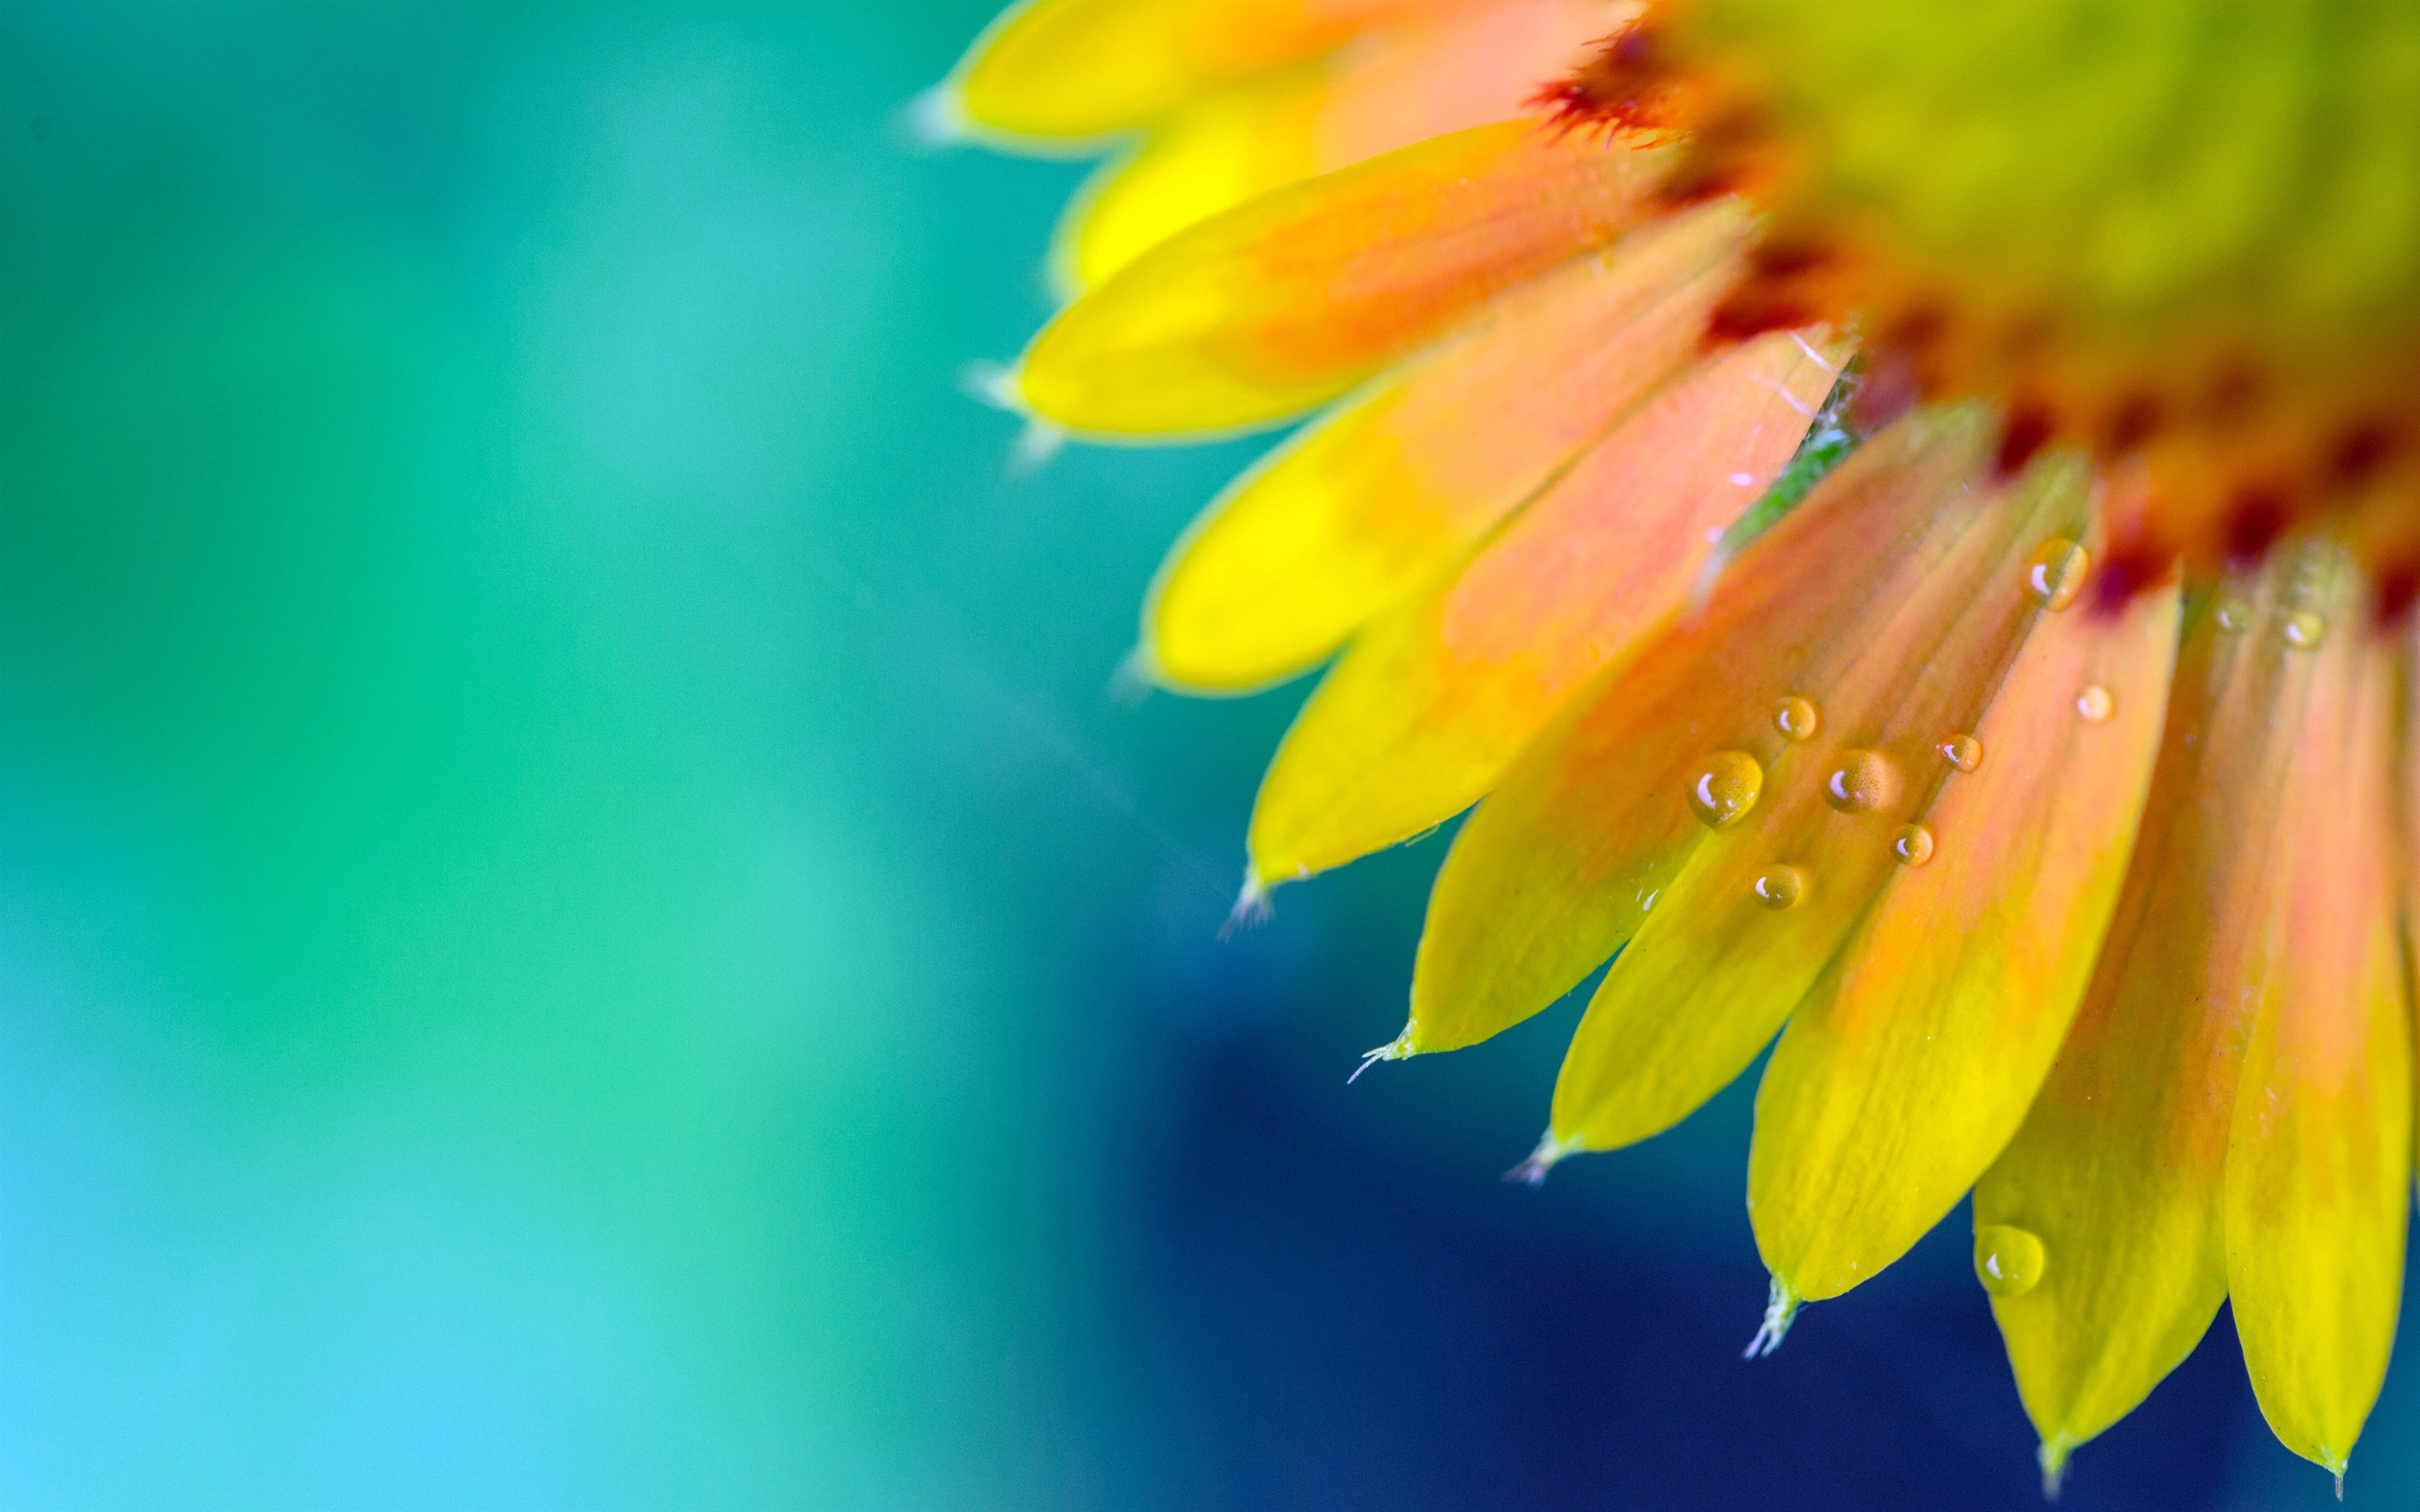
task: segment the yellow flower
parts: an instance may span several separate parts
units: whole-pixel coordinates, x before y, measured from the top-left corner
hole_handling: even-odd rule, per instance
[[[2419,795],[2407,604],[2420,577],[2420,11],[2393,0],[2298,7],[2036,0],[1814,6],[1785,0],[1035,0],[995,25],[939,97],[948,120],[1014,145],[1133,140],[1071,208],[1055,260],[1074,301],[1034,339],[1006,387],[1038,419],[1094,440],[1202,436],[1318,415],[1218,499],[1169,558],[1145,609],[1140,665],[1169,687],[1238,693],[1333,662],[1278,751],[1252,814],[1246,899],[1421,833],[1476,803],[1436,881],[1396,1057],[1471,1044],[1547,1006],[1613,957],[1563,1064],[1547,1136],[1523,1174],[1669,1128],[1777,1041],[1759,1092],[1748,1204],[1774,1289],[1761,1350],[1805,1301],[1836,1296],[1888,1265],[1973,1190],[1978,1257],[2050,1478],[2183,1359],[2230,1297],[2256,1393],[2281,1441],[2340,1475],[2382,1380],[2401,1292],[2414,1081],[2402,937]]]

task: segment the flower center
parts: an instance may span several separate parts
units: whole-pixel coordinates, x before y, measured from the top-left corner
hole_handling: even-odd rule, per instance
[[[1877,400],[1990,395],[2006,407],[2005,467],[2049,444],[2076,444],[2142,476],[2130,517],[2113,520],[2118,563],[2257,556],[2286,528],[2335,516],[2386,578],[2420,565],[2420,8],[2385,0],[2321,6],[2142,5],[2133,0],[1877,0],[1844,6],[1789,0],[1663,0],[1550,97],[1565,118],[1688,139],[1666,193],[1676,202],[1741,192],[1766,207],[1769,226],[1754,274],[1716,316],[1717,335],[1824,321],[1855,327]]]

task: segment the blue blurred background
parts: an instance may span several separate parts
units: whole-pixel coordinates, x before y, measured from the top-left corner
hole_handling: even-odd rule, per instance
[[[0,3],[0,1502],[14,1507],[2020,1507],[2039,1504],[2029,1442],[1955,1219],[1911,1260],[1847,1300],[1811,1308],[1776,1359],[1742,1364],[1764,1288],[1741,1206],[1746,1088],[1646,1149],[1567,1165],[1542,1194],[1496,1180],[1535,1137],[1571,1005],[1469,1054],[1344,1074],[1397,1027],[1435,840],[1283,895],[1272,926],[1219,946],[1252,783],[1300,688],[1241,703],[1115,702],[1107,690],[1161,548],[1250,449],[1066,454],[1027,478],[1004,467],[1016,425],[958,396],[960,363],[1011,355],[1047,310],[1039,255],[1078,166],[917,151],[896,123],[987,16],[987,0],[859,5],[31,5]],[[2269,1441],[2223,1322],[2200,1355],[2074,1468],[2071,1507],[2251,1508],[2326,1504],[2327,1479]],[[2406,1361],[2354,1465],[2350,1502],[2386,1507],[2420,1475],[2420,1368]]]

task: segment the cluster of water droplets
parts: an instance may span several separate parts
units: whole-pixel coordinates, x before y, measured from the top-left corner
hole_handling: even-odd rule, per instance
[[[1764,764],[1748,751],[1730,748],[1714,752],[1699,764],[1690,780],[1687,797],[1694,815],[1710,829],[1721,831],[1742,822],[1761,801],[1767,778]],[[1853,748],[1842,750],[1823,779],[1823,798],[1837,811],[1852,814],[1888,808],[1900,798],[1902,775],[1890,758],[1879,750]],[[2058,534],[2043,541],[2023,565],[2020,579],[2024,595],[2040,609],[2054,612],[2069,609],[2081,594],[2091,567],[2090,552],[2075,540]],[[1822,710],[1814,700],[1795,692],[1777,699],[1771,716],[1773,730],[1790,744],[1802,745],[1813,740],[1824,725]],[[1811,880],[1803,867],[1776,864],[1759,872],[1750,887],[1759,903],[1777,911],[1792,907],[1807,894]],[[1889,841],[1894,858],[1903,866],[1923,867],[1937,851],[1937,836],[1920,821],[1898,827]],[[1985,755],[1983,743],[1971,732],[1956,732],[1944,736],[1932,748],[1953,774],[1972,774],[1980,768]],[[2094,724],[2113,717],[2117,702],[2108,688],[2092,683],[2078,690],[2073,704],[2077,717]],[[2315,643],[2325,628],[2315,613],[2303,630],[2295,629],[2299,617],[2288,617],[2285,633],[2293,644]],[[1643,894],[1641,908],[1652,907],[1652,894]]]

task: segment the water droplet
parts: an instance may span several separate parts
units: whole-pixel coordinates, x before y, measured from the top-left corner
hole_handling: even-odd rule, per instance
[[[1761,793],[1764,772],[1754,757],[1737,750],[1725,750],[1714,753],[1700,765],[1688,789],[1689,804],[1699,819],[1712,828],[1720,829],[1739,821],[1754,808]]]
[[[2024,1295],[2040,1284],[2046,1269],[2047,1255],[2042,1242],[2029,1231],[2009,1226],[1991,1224],[1977,1230],[1973,1258],[1977,1274],[1986,1290],[1996,1297],[2010,1298]]]
[[[1984,753],[1982,743],[1973,734],[1960,733],[1951,736],[1936,748],[1943,758],[1951,767],[1962,773],[1972,773],[1980,766]]]
[[[2298,649],[2316,649],[2322,643],[2326,631],[2325,619],[2316,611],[2302,609],[2288,614],[2283,623],[2282,633],[2288,645]]]
[[[1881,807],[1889,802],[1896,786],[1896,774],[1885,757],[1875,751],[1852,749],[1842,753],[1841,761],[1825,781],[1825,798],[1838,811],[1854,812]]]
[[[1785,910],[1796,904],[1803,897],[1806,887],[1805,874],[1800,869],[1788,866],[1776,866],[1766,870],[1758,876],[1753,885],[1753,891],[1758,902],[1767,908],[1776,911]]]
[[[2098,685],[2087,685],[2076,695],[2075,707],[2078,716],[2086,721],[2096,723],[2104,722],[2113,716],[2115,705],[2114,698],[2106,688]]]
[[[2053,537],[2043,542],[2028,560],[2023,576],[2026,595],[2044,608],[2056,612],[2071,606],[2081,592],[2091,563],[2088,551],[2073,541],[2064,537]]]
[[[2221,601],[2215,611],[2215,622],[2220,629],[2230,633],[2242,631],[2249,625],[2252,614],[2251,605],[2240,598],[2230,597]]]
[[[1652,912],[1660,893],[1660,888],[1643,891],[1639,899],[1639,905],[1642,913]]]
[[[1893,852],[1899,861],[1912,867],[1920,867],[1932,856],[1935,842],[1931,832],[1923,825],[1909,825],[1900,829],[1894,836]]]
[[[1775,726],[1781,734],[1794,742],[1803,742],[1812,738],[1820,728],[1820,712],[1815,704],[1807,699],[1788,695],[1777,702],[1774,717]]]

